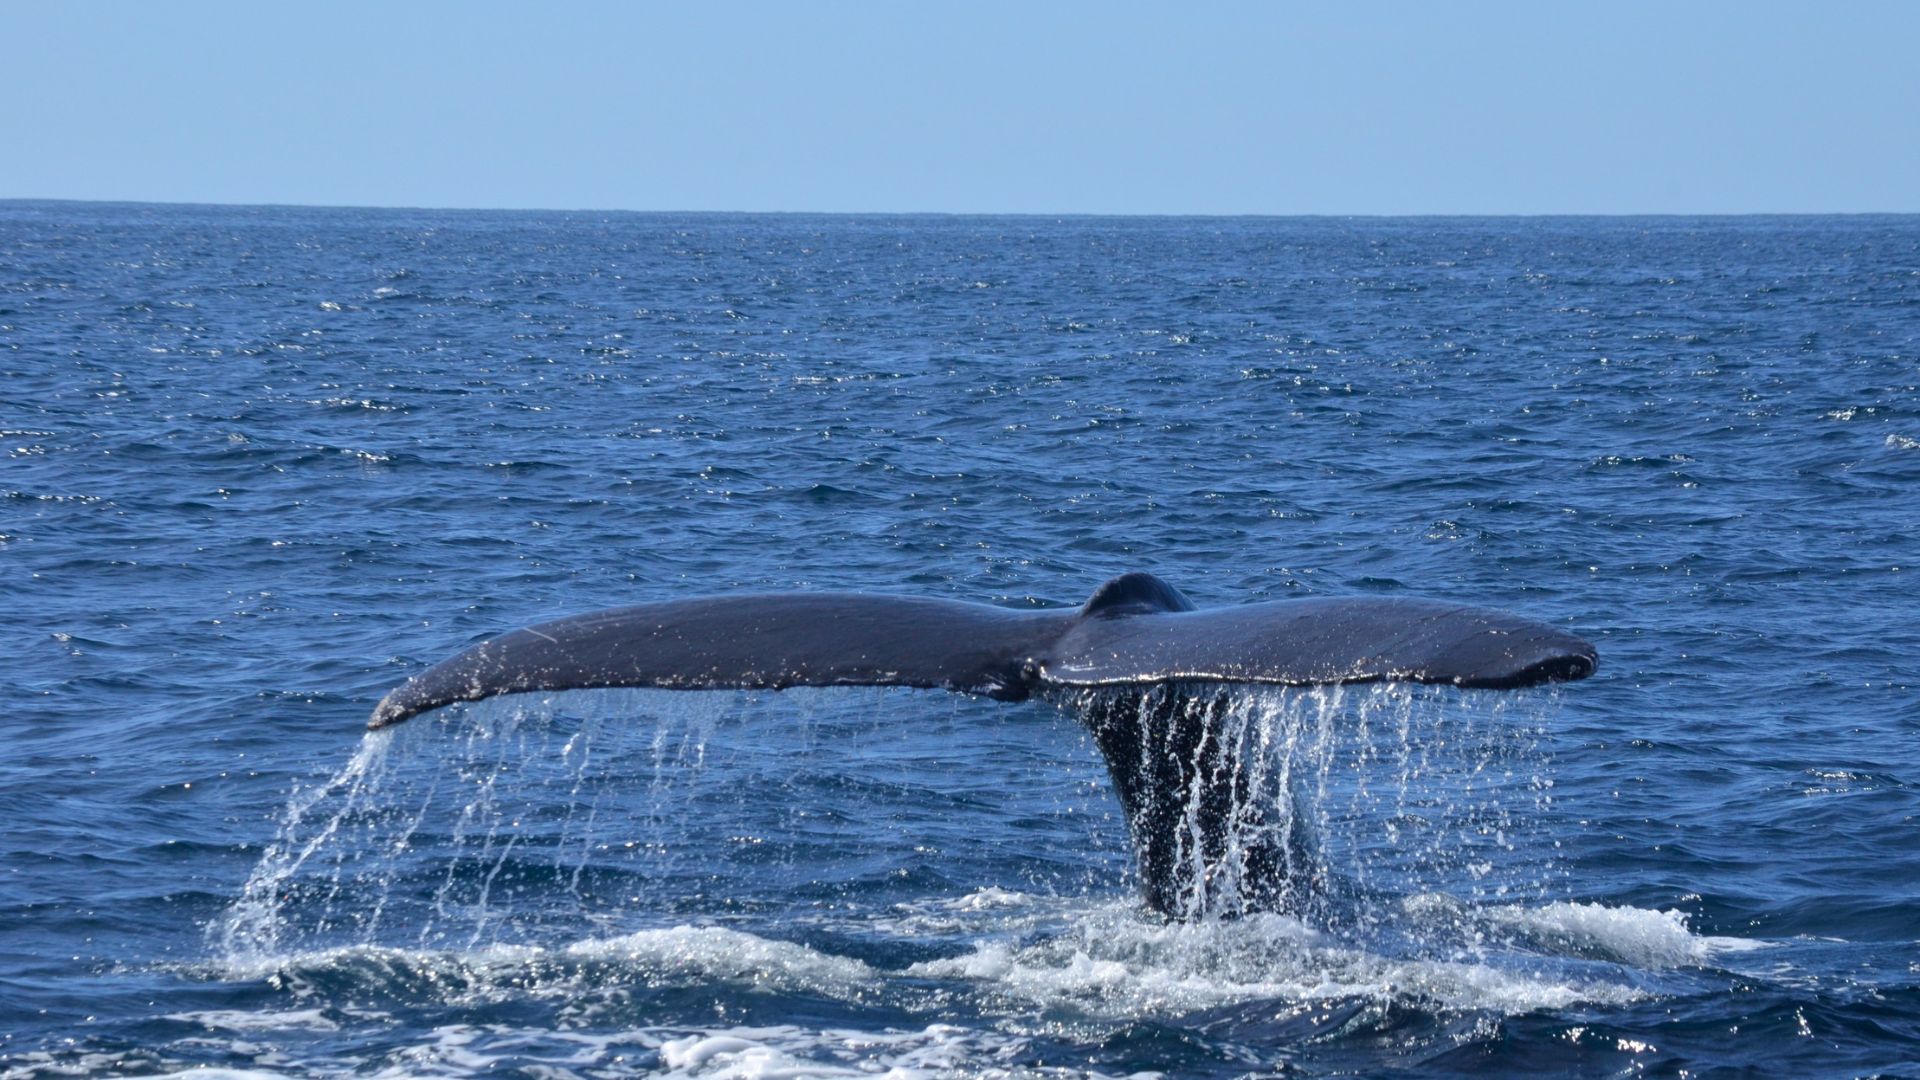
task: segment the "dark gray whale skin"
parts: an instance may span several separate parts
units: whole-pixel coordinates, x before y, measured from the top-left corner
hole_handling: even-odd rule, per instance
[[[1233,833],[1246,819],[1246,795],[1225,766],[1232,754],[1209,736],[1218,706],[1186,707],[1185,701],[1226,684],[1308,685],[1398,680],[1502,690],[1587,677],[1598,664],[1592,644],[1553,627],[1499,611],[1428,600],[1380,597],[1294,599],[1198,610],[1179,591],[1148,573],[1129,573],[1106,582],[1078,609],[1019,610],[951,600],[843,593],[737,595],[647,603],[566,617],[485,640],[411,678],[378,702],[368,727],[383,728],[444,705],[515,693],[618,687],[700,690],[875,685],[945,689],[1009,701],[1097,688],[1080,715],[1106,760],[1129,820],[1147,904],[1170,917],[1196,916],[1192,898],[1208,896],[1205,880],[1231,857],[1255,884],[1238,889],[1234,903],[1249,909],[1283,906],[1292,844],[1289,828]],[[1191,809],[1199,819],[1198,841],[1183,827]]]
[[[381,728],[447,704],[512,693],[611,687],[778,689],[800,686],[888,685],[951,690],[1015,702],[1046,690],[1181,682],[1299,685],[1397,680],[1497,689],[1584,678],[1598,662],[1591,644],[1552,627],[1503,612],[1427,600],[1380,597],[1294,599],[1199,610],[1173,587],[1147,573],[1131,573],[1109,580],[1079,609],[1018,610],[951,600],[829,592],[726,596],[666,601],[595,611],[521,629],[482,642],[410,679],[379,702],[368,726]]]

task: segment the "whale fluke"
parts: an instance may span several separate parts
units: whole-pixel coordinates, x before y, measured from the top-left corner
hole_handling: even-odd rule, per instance
[[[1275,808],[1252,806],[1236,750],[1218,733],[1221,689],[1232,684],[1308,685],[1399,680],[1495,690],[1585,678],[1598,664],[1592,644],[1545,624],[1489,609],[1425,600],[1376,597],[1294,599],[1199,610],[1178,590],[1151,574],[1129,573],[1106,582],[1078,609],[1011,609],[952,600],[841,593],[738,595],[648,603],[572,616],[489,638],[411,678],[378,702],[368,727],[382,728],[445,705],[506,694],[617,687],[699,690],[877,685],[943,689],[1016,702],[1038,694],[1082,691],[1080,715],[1108,764],[1127,815],[1147,904],[1177,918],[1281,906],[1291,894],[1285,876],[1300,841]],[[1224,900],[1213,884],[1230,878],[1243,884]]]
[[[1198,610],[1178,590],[1151,574],[1129,573],[1108,581],[1079,609],[1011,609],[953,600],[829,592],[725,596],[646,603],[567,617],[487,639],[413,677],[378,703],[368,726],[386,727],[443,705],[514,693],[594,688],[739,689],[871,685],[946,689],[1014,702],[1056,688],[1193,683],[1319,684],[1401,680],[1476,688],[1511,688],[1586,677],[1598,663],[1591,644],[1550,626],[1498,611],[1427,600],[1374,597],[1293,599]]]

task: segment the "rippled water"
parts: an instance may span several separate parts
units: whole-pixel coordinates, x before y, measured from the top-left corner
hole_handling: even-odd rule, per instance
[[[271,1074],[1171,1075],[1606,1072],[1920,1073],[1920,933],[1915,592],[1920,540],[1920,218],[1268,220],[582,215],[9,204],[0,207],[0,577],[15,698],[0,778],[0,1074],[156,1073],[207,1065]],[[1601,672],[1557,692],[1265,691],[1238,699],[1241,721],[1269,738],[1262,768],[1312,833],[1314,890],[1292,913],[1169,925],[1143,911],[1106,772],[1066,702],[1008,705],[918,692],[586,693],[482,702],[368,737],[371,704],[411,672],[497,630],[607,604],[745,589],[852,588],[1025,605],[1077,603],[1110,574],[1152,569],[1205,606],[1287,596],[1406,592],[1519,610],[1595,640]]]

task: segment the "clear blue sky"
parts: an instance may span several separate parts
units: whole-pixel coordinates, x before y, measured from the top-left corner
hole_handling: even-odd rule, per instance
[[[1920,3],[1526,2],[1172,4],[1019,2],[771,3],[117,3],[0,1],[0,197],[395,206],[719,210],[1161,213],[1523,213],[1920,211]]]

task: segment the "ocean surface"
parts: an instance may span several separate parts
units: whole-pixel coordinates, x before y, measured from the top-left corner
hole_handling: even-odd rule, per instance
[[[212,1066],[233,1076],[973,1076],[1920,1075],[1920,217],[1505,219],[1101,219],[492,213],[0,202],[0,591],[8,698],[0,755],[0,1076],[153,1075]],[[1149,569],[1207,607],[1302,596],[1419,595],[1514,610],[1592,639],[1602,664],[1588,681],[1517,693],[1376,687],[1242,692],[1331,887],[1293,912],[1167,923],[1144,909],[1106,769],[1067,702],[1000,703],[905,689],[745,692],[601,691],[496,699],[367,735],[371,706],[407,675],[503,629],[617,603],[757,590],[854,589],[1027,607],[1077,605],[1108,576]]]

